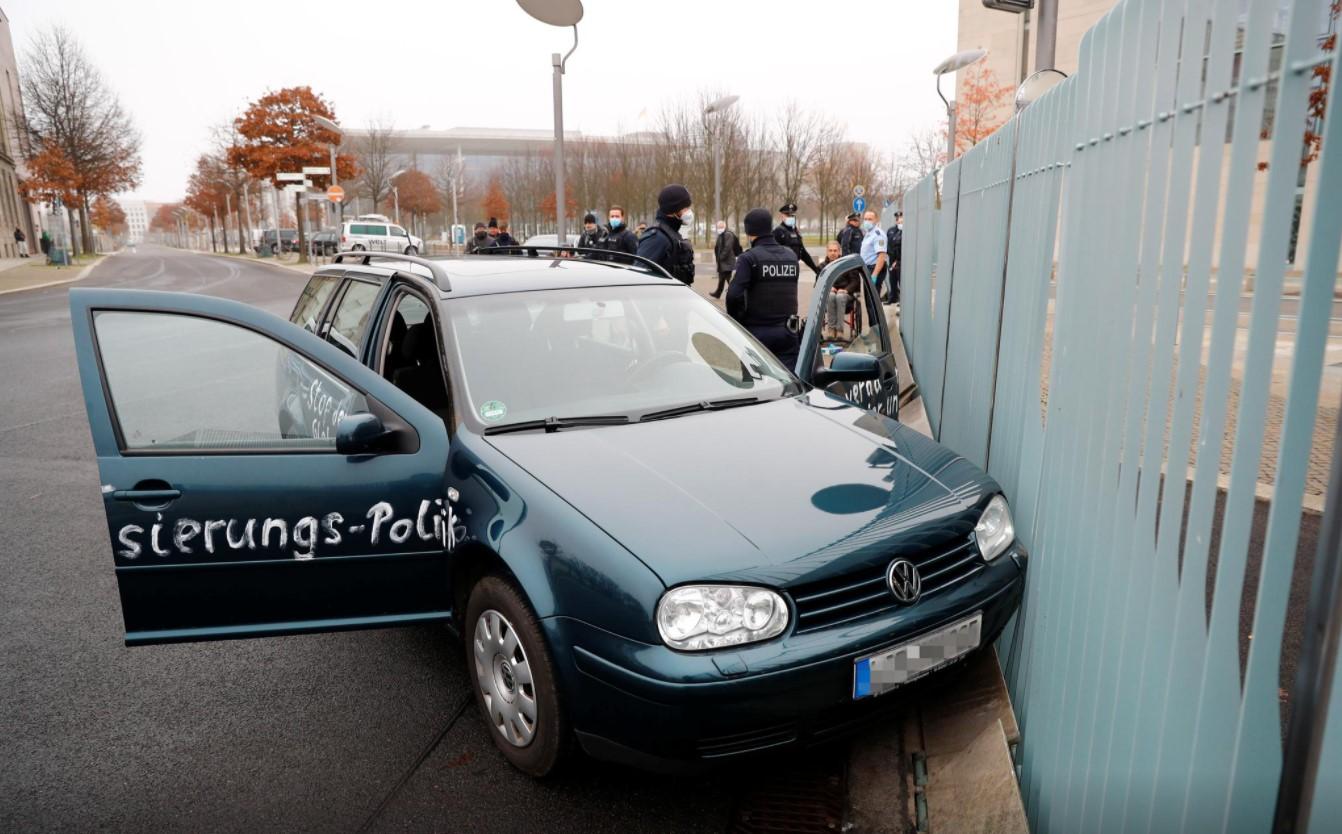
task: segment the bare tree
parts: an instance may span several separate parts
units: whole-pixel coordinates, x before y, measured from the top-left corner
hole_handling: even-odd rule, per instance
[[[944,164],[945,158],[946,137],[944,131],[933,128],[925,128],[913,132],[901,158],[902,166],[912,182],[918,182]]]
[[[360,179],[361,190],[372,201],[374,213],[378,210],[378,205],[392,194],[392,176],[399,167],[391,152],[392,140],[395,131],[394,124],[382,117],[369,121],[365,136],[360,141],[355,154],[361,174]]]
[[[140,182],[140,137],[131,119],[70,31],[59,25],[37,33],[24,56],[21,83],[24,111],[20,128],[25,137],[21,144],[33,159],[49,148],[60,152],[77,171],[78,210],[84,251],[93,250],[92,225],[89,221],[91,198],[133,188]]]
[[[802,110],[796,102],[792,100],[778,115],[775,127],[776,143],[779,153],[778,168],[779,180],[785,200],[793,200],[798,198],[814,164],[827,129],[825,119],[815,112]]]

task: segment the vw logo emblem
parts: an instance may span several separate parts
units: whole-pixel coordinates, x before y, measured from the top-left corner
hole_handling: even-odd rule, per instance
[[[896,559],[889,566],[886,577],[888,586],[896,599],[900,602],[906,604],[911,604],[917,601],[921,592],[921,579],[916,566],[910,561],[906,559]]]

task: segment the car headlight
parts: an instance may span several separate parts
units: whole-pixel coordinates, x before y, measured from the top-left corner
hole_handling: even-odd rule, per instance
[[[657,626],[663,641],[671,648],[686,651],[707,650],[760,641],[775,637],[785,629],[789,615],[786,603],[780,595],[766,588],[723,585],[694,585],[674,588],[662,596],[657,608]]]
[[[981,553],[985,561],[991,561],[1008,548],[1015,538],[1014,527],[1006,500],[1001,494],[993,496],[985,509],[975,527],[975,538]]]

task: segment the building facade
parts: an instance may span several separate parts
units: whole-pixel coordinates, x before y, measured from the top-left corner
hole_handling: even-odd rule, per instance
[[[15,228],[21,230],[26,237],[29,251],[35,250],[38,235],[32,208],[22,200],[18,190],[19,181],[23,175],[21,143],[22,139],[14,121],[14,114],[23,112],[16,58],[7,15],[0,8],[0,232],[0,257],[13,258],[20,254],[14,235]]]
[[[150,216],[145,201],[127,198],[122,198],[117,201],[126,216],[127,230],[127,244],[132,245],[142,243],[148,230]]]

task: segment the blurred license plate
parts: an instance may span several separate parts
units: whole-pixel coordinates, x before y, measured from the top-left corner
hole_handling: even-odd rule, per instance
[[[866,657],[860,658],[855,662],[853,692],[854,699],[878,695],[936,670],[979,646],[981,638],[982,615],[980,611],[971,617],[911,641]]]

